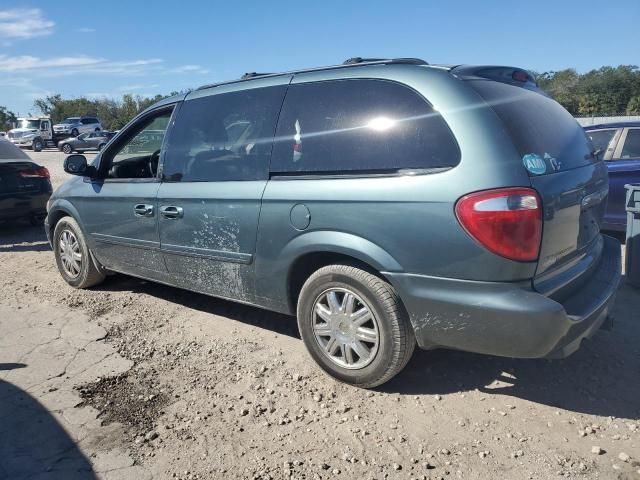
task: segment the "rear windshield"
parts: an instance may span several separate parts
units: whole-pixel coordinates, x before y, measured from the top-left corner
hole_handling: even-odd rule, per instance
[[[21,149],[12,144],[12,143],[5,140],[0,140],[0,160],[30,160],[30,157],[24,153]]]
[[[542,175],[581,167],[597,161],[592,153],[594,149],[584,131],[573,117],[557,102],[539,93],[529,91],[523,88],[493,81],[471,80],[469,84],[492,108],[502,121],[521,157],[524,165],[530,175]]]

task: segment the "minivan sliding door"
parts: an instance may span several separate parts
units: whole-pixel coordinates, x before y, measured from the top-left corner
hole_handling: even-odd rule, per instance
[[[193,92],[185,98],[168,139],[167,150],[162,169],[162,182],[158,194],[159,224],[161,248],[172,282],[182,287],[218,296],[252,303],[254,294],[254,260],[257,230],[262,198],[267,181],[276,122],[290,77],[279,77],[219,86]]]

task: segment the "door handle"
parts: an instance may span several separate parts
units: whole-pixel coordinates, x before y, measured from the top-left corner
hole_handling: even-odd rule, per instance
[[[161,206],[160,209],[160,214],[164,217],[168,219],[173,219],[182,218],[184,214],[182,207],[174,206]]]
[[[138,204],[134,206],[134,214],[135,216],[144,217],[149,217],[153,216],[154,209],[153,205],[147,204]]]

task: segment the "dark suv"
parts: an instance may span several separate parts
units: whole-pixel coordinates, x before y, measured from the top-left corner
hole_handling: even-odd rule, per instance
[[[369,388],[389,380],[407,364],[416,343],[423,349],[446,347],[488,354],[526,358],[567,356],[600,327],[609,313],[620,276],[620,244],[599,232],[608,193],[607,170],[578,124],[559,104],[534,90],[521,70],[507,68],[508,83],[477,74],[485,69],[433,66],[417,59],[357,60],[344,65],[278,74],[250,74],[241,80],[213,85],[161,101],[135,118],[106,146],[90,166],[82,155],[67,156],[65,170],[78,176],[57,189],[49,205],[47,230],[62,277],[78,289],[97,285],[110,270],[297,316],[301,336],[313,359],[333,377]]]

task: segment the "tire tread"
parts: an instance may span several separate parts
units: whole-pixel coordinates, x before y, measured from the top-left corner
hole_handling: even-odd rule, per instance
[[[352,278],[361,283],[378,297],[385,311],[387,318],[391,319],[392,339],[394,346],[392,359],[387,368],[376,377],[365,382],[356,382],[358,386],[364,388],[372,388],[387,382],[402,370],[410,359],[414,351],[416,343],[414,332],[408,320],[408,316],[400,299],[395,290],[387,281],[373,274],[354,266],[342,264],[335,264],[323,267],[314,272],[307,280],[301,291],[301,296],[306,285],[321,277],[326,275],[341,274]]]

